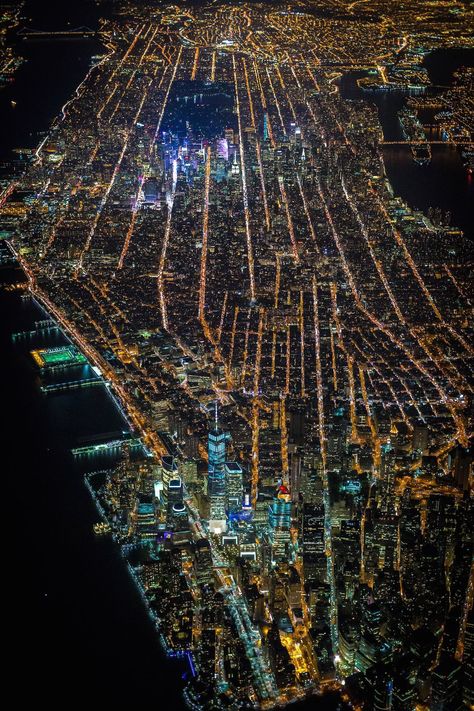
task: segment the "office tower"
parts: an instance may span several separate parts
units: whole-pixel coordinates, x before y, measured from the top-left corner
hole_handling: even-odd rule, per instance
[[[301,446],[304,444],[305,418],[304,410],[299,409],[294,409],[289,411],[289,441],[297,446]]]
[[[173,504],[169,513],[169,527],[176,533],[181,533],[189,530],[189,523],[187,511],[186,507],[182,502]]]
[[[208,478],[207,493],[210,503],[209,527],[212,533],[221,533],[226,531],[226,479],[225,470],[226,442],[228,435],[218,426],[217,413],[217,406],[216,409],[215,427],[209,432],[208,439]]]
[[[265,141],[269,140],[268,121],[268,116],[267,112],[265,112],[263,118],[263,137],[264,141]]]
[[[433,670],[431,680],[432,687],[431,696],[430,711],[459,711],[463,708],[462,699],[462,688],[461,681],[462,669],[460,664],[454,658],[446,656],[442,656],[437,667]]]
[[[158,181],[153,177],[149,177],[145,182],[143,190],[146,203],[155,203],[158,198]]]
[[[211,585],[213,581],[213,564],[211,551],[209,541],[206,539],[202,539],[196,542],[194,560],[194,571],[198,585]]]
[[[463,664],[463,699],[468,708],[474,706],[474,609],[471,609],[468,615],[465,628],[464,637]]]
[[[142,496],[137,505],[134,518],[136,526],[136,532],[141,536],[145,538],[152,538],[156,536],[156,522],[155,509],[154,505],[147,496]]]
[[[322,505],[305,502],[303,506],[301,525],[301,533],[300,538],[302,547],[302,551],[304,576],[307,582],[321,580],[325,580],[327,568],[324,540],[324,509]]]
[[[390,711],[392,707],[392,702],[393,682],[389,673],[385,670],[377,675],[376,682],[374,688],[373,707],[373,711]]]
[[[339,620],[339,642],[338,649],[341,660],[340,664],[345,673],[353,673],[354,667],[355,655],[358,647],[359,635],[359,625],[354,621],[340,617]]]
[[[268,509],[269,538],[272,548],[272,558],[276,561],[281,561],[287,559],[290,540],[291,514],[291,504],[290,493],[286,487],[280,486],[275,496]]]
[[[391,652],[390,645],[381,637],[381,629],[383,621],[383,615],[379,604],[369,597],[363,605],[362,618],[361,635],[357,652],[355,658],[355,667],[360,671],[365,672],[376,663],[387,660]]]
[[[292,493],[292,500],[296,503],[298,500],[301,490],[302,468],[302,459],[301,454],[297,451],[291,451],[289,458],[289,469],[290,489]]]
[[[404,678],[394,680],[392,696],[392,704],[391,711],[415,711],[417,704],[415,688]]]
[[[174,520],[173,515],[173,510],[176,505],[180,511],[183,506],[183,484],[180,477],[176,477],[171,479],[168,486],[167,503],[167,525],[171,527]]]
[[[470,488],[470,482],[472,473],[473,457],[473,453],[472,448],[465,448],[459,445],[449,454],[448,464],[452,469],[456,484],[460,488],[464,491],[468,491]]]
[[[236,462],[226,462],[225,467],[226,504],[228,513],[236,513],[240,512],[242,508],[243,492],[243,474],[242,467]]]
[[[176,463],[174,457],[166,455],[162,458],[161,463],[161,476],[163,485],[162,497],[165,505],[168,499],[168,493],[170,481],[177,476],[178,468]]]
[[[429,447],[429,432],[428,428],[426,424],[419,421],[414,427],[413,432],[413,449],[420,451],[423,454],[427,454]]]
[[[303,558],[308,555],[317,555],[324,554],[324,509],[321,505],[309,503],[303,504],[302,529],[302,536]]]
[[[277,625],[274,623],[270,629],[267,636],[268,652],[272,669],[274,673],[277,684],[281,688],[294,684],[295,676],[295,669],[288,652],[281,642],[280,635]]]
[[[220,138],[217,143],[217,154],[219,158],[225,161],[229,161],[229,149],[228,142],[226,138]]]
[[[208,467],[209,475],[214,472],[223,472],[224,468],[226,452],[226,443],[227,435],[216,425],[215,429],[210,431],[208,437]]]

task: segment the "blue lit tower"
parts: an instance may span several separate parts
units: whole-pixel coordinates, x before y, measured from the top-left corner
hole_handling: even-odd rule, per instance
[[[263,118],[263,135],[264,141],[270,140],[269,139],[268,120],[268,116],[267,112],[265,112]]]
[[[216,402],[215,427],[209,432],[208,439],[208,473],[207,492],[210,502],[210,516],[209,527],[211,531],[216,533],[225,531],[226,527],[226,515],[225,511],[226,493],[225,467],[227,434],[218,426],[217,407]]]
[[[286,487],[280,486],[268,509],[268,515],[269,537],[272,548],[272,558],[276,561],[286,560],[288,556],[288,550],[291,538],[290,536],[291,520],[291,506],[292,508],[290,493]]]
[[[225,459],[226,453],[226,433],[216,427],[216,428],[210,431],[208,437],[208,471],[209,475],[208,484],[208,493],[211,493],[210,489],[212,488],[215,474],[219,475],[224,472]],[[219,480],[222,477],[218,476]]]
[[[242,510],[243,494],[243,472],[241,467],[238,462],[225,462],[226,494],[227,512],[230,514],[234,514],[238,513]]]

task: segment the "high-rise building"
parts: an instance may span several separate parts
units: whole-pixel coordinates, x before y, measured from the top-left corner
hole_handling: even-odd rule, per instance
[[[472,609],[468,615],[465,628],[464,637],[463,672],[463,699],[468,708],[474,707],[474,609]]]
[[[237,513],[242,510],[243,490],[243,474],[242,467],[236,462],[226,462],[225,467],[226,504],[228,513]]]
[[[180,477],[176,477],[171,479],[168,486],[167,503],[167,524],[171,527],[173,519],[173,506],[183,507],[183,484]]]
[[[181,533],[185,531],[189,530],[189,522],[188,515],[186,507],[183,503],[175,503],[171,508],[169,515],[169,527],[176,533]]]
[[[289,491],[285,486],[280,486],[276,495],[269,506],[268,513],[269,537],[272,548],[272,558],[277,561],[286,559],[288,555],[288,548],[290,543],[291,509],[292,505]]]
[[[143,190],[146,203],[156,203],[158,196],[158,182],[155,177],[151,177],[146,179]]]
[[[473,458],[473,453],[472,448],[465,448],[459,445],[449,454],[448,464],[452,469],[457,486],[465,491],[470,489],[470,482],[472,474]]]
[[[208,439],[208,473],[207,494],[209,498],[210,505],[209,526],[211,532],[218,533],[226,532],[226,474],[225,469],[226,447],[226,441],[229,435],[219,428],[217,420],[217,409],[215,427],[209,432]]]
[[[264,141],[265,141],[269,140],[268,119],[268,114],[269,113],[265,112],[263,118],[263,137]]]
[[[325,551],[324,534],[324,509],[322,505],[310,503],[303,504],[302,523],[302,535],[303,561],[306,557],[315,556],[323,555]]]
[[[168,498],[168,492],[170,481],[177,476],[178,470],[177,464],[172,456],[165,455],[162,459],[161,464],[160,470],[163,486],[162,497],[165,503],[167,502]]]
[[[373,711],[390,711],[392,704],[393,683],[391,679],[382,677],[383,678],[378,678],[374,690]]]
[[[415,688],[404,678],[394,680],[394,683],[392,697],[392,711],[415,711],[417,705]]]
[[[442,656],[438,665],[432,672],[431,682],[432,686],[431,697],[430,711],[459,711],[463,708],[461,680],[462,669],[460,664],[454,658],[446,656]]]
[[[154,504],[149,499],[149,497],[141,497],[142,500],[138,502],[134,518],[136,525],[136,532],[143,538],[152,538],[156,536],[156,521]]]
[[[224,472],[225,459],[226,455],[226,433],[217,427],[208,434],[208,494],[213,493],[213,486],[215,481],[219,482],[221,477],[215,477],[213,476]]]
[[[226,138],[222,138],[218,140],[217,147],[217,153],[218,157],[225,161],[228,161],[229,157],[229,149],[228,142]]]
[[[415,424],[413,432],[413,448],[419,451],[423,454],[427,454],[429,447],[429,433],[428,428],[426,424],[422,422],[419,422]]]

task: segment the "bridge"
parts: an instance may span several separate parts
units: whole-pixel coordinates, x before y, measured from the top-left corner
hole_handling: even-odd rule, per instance
[[[406,140],[386,141],[388,140],[381,141],[381,145],[408,145],[413,146],[430,144],[428,145],[442,145],[461,146],[474,147],[474,141],[464,140],[457,141],[445,140],[433,140],[425,139],[427,140],[414,141]]]
[[[74,29],[54,30],[38,30],[25,27],[18,31],[17,35],[25,40],[32,39],[74,39],[90,37],[96,37],[97,31],[85,26],[82,26]]]

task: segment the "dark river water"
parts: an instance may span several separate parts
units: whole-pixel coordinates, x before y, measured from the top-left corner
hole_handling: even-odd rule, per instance
[[[109,540],[95,538],[91,527],[98,517],[79,470],[70,453],[70,448],[98,436],[128,429],[126,421],[102,387],[43,396],[29,352],[32,348],[64,344],[64,335],[56,333],[12,343],[12,333],[31,329],[45,315],[32,300],[22,299],[20,293],[0,291],[0,349],[3,375],[2,408],[6,421],[3,429],[3,509],[11,523],[5,526],[4,586],[8,591],[8,616],[12,614],[12,632],[5,645],[11,670],[12,690],[19,704],[31,699],[54,708],[70,708],[78,704],[108,709],[133,704],[132,709],[146,704],[168,711],[183,709],[181,675],[184,670],[163,655],[152,625],[116,546]],[[12,148],[34,147],[89,68],[91,57],[103,51],[98,41],[76,41],[19,42],[18,50],[26,59],[13,82],[0,92],[0,162],[18,159]],[[467,190],[456,155],[442,153],[423,176],[431,188],[420,186],[417,170],[403,151],[387,152],[387,169],[398,193],[410,197],[423,209],[430,193],[433,206],[444,200],[461,227],[468,213],[462,206]],[[27,25],[41,30],[86,25],[96,28],[100,9],[91,3],[62,3],[60,14],[48,4],[30,0],[26,5]],[[337,699],[328,697],[291,708],[329,711],[337,708]],[[91,376],[86,366],[80,373],[75,369],[68,374]],[[105,464],[89,461],[87,468]]]
[[[467,237],[474,240],[474,176],[468,174],[462,163],[460,152],[453,146],[433,145],[432,150],[432,159],[429,165],[418,165],[413,161],[410,146],[385,146],[383,150],[386,172],[396,194],[402,197],[412,208],[419,209],[427,213],[430,207],[439,207],[445,214],[448,210],[451,214],[451,225],[462,229]],[[356,80],[363,73],[354,73],[343,78],[341,82],[341,93],[343,97],[369,100],[376,104],[386,140],[399,140],[403,138],[397,114],[404,105],[408,94],[401,92],[363,92],[358,88]],[[437,50],[424,60],[431,80],[436,85],[445,86],[452,81],[453,73],[459,66],[474,66],[474,50],[466,49]],[[438,135],[433,135],[433,139],[439,139]]]
[[[145,608],[116,546],[109,540],[95,537],[91,528],[99,518],[69,449],[94,437],[127,429],[127,423],[103,387],[43,396],[28,352],[31,348],[65,343],[62,334],[12,343],[11,333],[31,329],[35,321],[46,317],[32,301],[25,302],[18,293],[0,292],[0,349],[3,377],[2,408],[7,417],[3,429],[3,508],[12,524],[4,534],[11,536],[4,565],[4,578],[13,619],[6,646],[11,674],[11,690],[20,705],[28,700],[54,708],[72,708],[79,704],[86,708],[136,707],[143,704],[178,710],[185,708],[181,693],[181,666],[165,657]],[[26,60],[11,83],[0,94],[0,162],[19,160],[12,148],[33,148],[89,68],[91,57],[104,51],[98,40],[18,42],[18,51]],[[27,27],[46,29],[97,25],[99,9],[91,2],[63,3],[58,14],[56,4],[32,0],[26,4]],[[58,377],[78,377],[77,368]],[[91,468],[105,463],[91,460],[86,465]],[[12,167],[20,171],[21,163]]]

